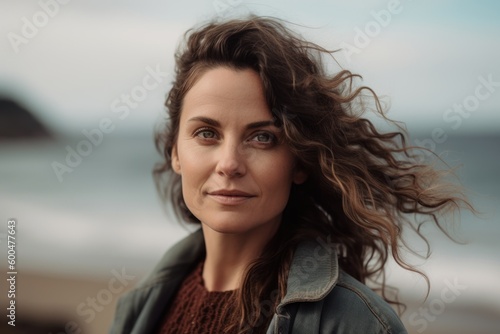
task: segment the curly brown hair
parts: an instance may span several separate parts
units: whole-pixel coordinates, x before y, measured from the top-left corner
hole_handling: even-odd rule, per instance
[[[243,284],[237,295],[238,318],[229,327],[239,326],[241,332],[251,329],[264,329],[269,317],[263,310],[262,301],[270,301],[275,306],[286,292],[286,280],[293,252],[298,243],[305,239],[329,236],[340,248],[339,262],[342,269],[362,282],[376,281],[382,296],[387,301],[398,304],[397,299],[388,298],[384,270],[390,255],[402,268],[417,271],[402,258],[402,230],[409,227],[426,241],[419,231],[419,223],[408,215],[427,217],[444,231],[441,225],[442,214],[465,206],[472,209],[457,187],[443,181],[443,172],[421,162],[415,152],[417,148],[406,145],[406,133],[402,127],[386,118],[381,103],[372,89],[364,86],[356,87],[355,80],[362,77],[344,69],[333,75],[326,73],[325,57],[334,53],[306,40],[291,30],[281,20],[253,16],[247,19],[213,22],[186,33],[186,41],[176,53],[176,69],[174,82],[166,101],[169,119],[156,138],[157,147],[164,157],[164,161],[156,166],[154,173],[160,194],[172,203],[177,213],[185,220],[200,223],[183,201],[180,176],[172,172],[170,154],[177,137],[184,95],[207,70],[221,66],[237,70],[251,68],[259,74],[265,91],[267,102],[284,134],[285,141],[309,177],[303,185],[293,185],[280,228],[263,253],[247,270]],[[382,133],[363,115],[369,109],[395,126],[397,130]]]

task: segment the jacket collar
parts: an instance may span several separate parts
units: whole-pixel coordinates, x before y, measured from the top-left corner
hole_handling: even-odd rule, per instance
[[[339,273],[337,254],[334,244],[330,242],[330,238],[323,239],[318,237],[316,240],[309,240],[300,243],[294,253],[287,281],[287,292],[278,307],[278,312],[284,305],[300,301],[316,301],[322,299],[331,291],[338,281]]]
[[[141,282],[140,286],[143,287],[151,286],[159,283],[162,284],[167,279],[169,280],[173,278],[177,280],[178,278],[182,279],[187,275],[194,264],[201,259],[205,251],[205,245],[202,230],[198,229],[176,243],[167,251],[148,277],[147,277]]]
[[[286,304],[302,301],[315,301],[324,298],[333,288],[337,282],[339,274],[337,255],[335,244],[331,243],[330,238],[318,238],[311,240],[301,242],[294,253],[287,281],[287,292],[278,307],[278,311]],[[199,229],[182,240],[171,249],[158,265],[155,271],[157,274],[155,278],[162,280],[164,276],[164,270],[170,271],[173,268],[185,267],[190,268],[198,260],[203,256],[204,248],[204,240],[202,231]],[[153,283],[150,278],[149,283]]]

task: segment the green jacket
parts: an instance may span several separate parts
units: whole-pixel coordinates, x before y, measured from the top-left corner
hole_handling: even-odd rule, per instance
[[[301,243],[295,251],[287,283],[287,293],[278,306],[266,334],[311,334],[318,333],[327,334],[382,333],[402,334],[407,332],[393,309],[379,296],[366,286],[339,269],[334,245],[328,239],[322,240],[318,240]],[[173,246],[164,256],[153,272],[134,289],[119,299],[114,321],[109,334],[145,334],[156,333],[168,306],[184,278],[201,258],[205,252],[202,230],[193,233]]]

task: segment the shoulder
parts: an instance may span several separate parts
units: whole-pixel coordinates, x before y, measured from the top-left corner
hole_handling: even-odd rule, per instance
[[[323,305],[321,318],[326,333],[369,333],[402,334],[407,332],[398,316],[391,306],[372,290],[351,276],[340,270],[338,280],[335,286],[323,301]],[[346,332],[346,327],[349,328]]]
[[[202,233],[197,231],[178,242],[167,251],[154,270],[132,290],[120,297],[115,313],[115,316],[110,333],[130,333],[132,329],[137,330],[141,329],[144,332],[151,332],[153,327],[161,318],[165,308],[176,292],[177,288],[188,273],[196,263],[202,254],[204,246]]]
[[[397,314],[388,303],[371,289],[343,271],[339,266],[335,244],[331,242],[329,238],[325,240],[318,238],[314,240],[309,240],[301,242],[294,253],[288,276],[287,287],[287,292],[277,309],[279,316],[276,322],[283,324],[287,322],[283,319],[290,317],[291,325],[293,329],[292,333],[304,333],[353,334],[357,333],[374,334],[403,334],[407,332]],[[309,262],[314,265],[310,267]]]

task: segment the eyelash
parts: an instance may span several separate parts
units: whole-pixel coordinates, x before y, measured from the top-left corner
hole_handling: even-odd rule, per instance
[[[210,128],[201,128],[197,130],[196,130],[193,135],[202,139],[208,140],[214,138],[204,138],[200,136],[201,133],[206,132],[210,132],[214,134],[215,137],[216,133],[216,132]]]
[[[208,140],[206,141],[212,140],[217,138],[217,134],[216,131],[211,128],[207,128],[205,127],[199,129],[195,131],[193,135],[196,137],[200,138],[202,140]],[[265,144],[269,144],[273,145],[277,143],[277,139],[276,135],[266,131],[262,131],[257,133],[252,134],[251,139],[252,140],[257,137],[263,135],[269,136],[269,141],[263,142],[256,140],[257,143],[267,145]],[[203,137],[200,135],[205,132],[209,132],[213,134],[215,136],[209,138]]]
[[[263,135],[269,136],[269,142],[260,142],[259,140],[259,143],[271,144],[275,144],[277,140],[276,136],[274,134],[267,132],[260,132],[253,135],[252,139],[257,137]]]

